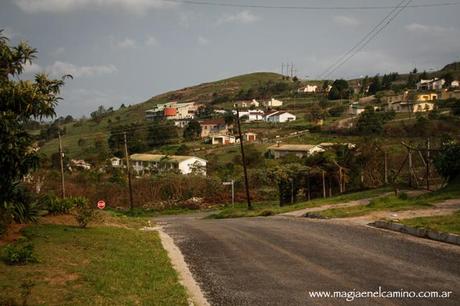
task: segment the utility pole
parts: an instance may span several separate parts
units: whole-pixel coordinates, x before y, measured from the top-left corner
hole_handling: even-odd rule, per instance
[[[291,177],[290,181],[291,185],[291,204],[294,204],[294,181]]]
[[[429,192],[430,188],[430,184],[429,180],[430,174],[430,149],[431,145],[430,142],[430,138],[427,138],[426,147],[427,151],[426,160],[426,183],[427,189]]]
[[[293,77],[294,67],[293,63],[291,61],[291,79]]]
[[[131,177],[130,164],[128,152],[127,139],[127,135],[125,131],[124,134],[124,139],[125,155],[127,167],[128,182],[129,188],[129,194],[130,206],[130,210],[133,210],[133,199],[132,188]]]
[[[237,107],[237,115],[236,113],[237,119],[238,132],[239,134],[240,144],[241,154],[243,166],[244,171],[245,185],[247,200],[248,210],[252,210],[252,206],[250,196],[248,179],[246,162],[244,150],[243,139],[241,129],[240,118],[239,114],[239,110]]]
[[[282,63],[281,68],[281,75],[285,76],[284,75],[284,63]]]
[[[326,171],[322,170],[322,180],[323,194],[323,198],[326,198],[326,193],[325,178],[325,172]]]
[[[59,129],[58,130],[59,149],[60,164],[61,176],[61,196],[64,200],[65,196],[65,187],[64,170],[64,164],[63,160],[64,154],[62,148],[61,133]]]
[[[388,154],[385,150],[384,152],[384,181],[387,186],[388,183]]]

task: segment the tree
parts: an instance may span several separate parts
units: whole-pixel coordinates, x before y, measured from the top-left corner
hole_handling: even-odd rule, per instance
[[[434,164],[439,174],[443,176],[447,181],[452,181],[460,177],[460,159],[458,158],[460,155],[460,144],[453,141],[445,141],[442,145],[440,150],[438,154],[434,159]]]
[[[191,120],[193,121],[190,121],[184,130],[183,135],[184,139],[188,141],[192,141],[195,140],[200,139],[202,130],[201,126],[199,122],[195,120]]]
[[[152,126],[149,128],[148,135],[148,139],[147,141],[149,146],[154,147],[161,146],[166,144],[170,144],[178,141],[178,130],[174,123],[170,122],[154,122]]]
[[[356,124],[356,128],[357,132],[361,135],[378,135],[383,133],[384,128],[384,124],[389,120],[393,119],[396,113],[392,112],[386,112],[378,113],[380,112],[375,112],[373,107],[369,106],[363,113],[361,113]]]
[[[349,86],[347,81],[343,79],[339,79],[335,80],[329,93],[328,98],[331,100],[335,100],[339,99],[348,98],[349,94]]]
[[[450,87],[452,82],[453,80],[454,82],[454,77],[452,73],[450,72],[448,72],[444,74],[442,78],[444,79],[447,85],[446,86],[446,87]]]
[[[382,90],[382,84],[379,75],[376,75],[372,80],[372,81],[369,87],[369,93],[375,95],[377,92]]]
[[[45,74],[37,74],[33,81],[20,80],[19,77],[23,72],[26,64],[31,64],[36,57],[37,51],[29,46],[26,42],[22,42],[15,46],[10,46],[7,38],[2,36],[2,31],[0,31],[0,51],[1,57],[0,66],[0,167],[2,175],[0,177],[0,206],[11,200],[15,187],[24,175],[37,166],[39,160],[36,150],[31,149],[33,145],[31,135],[25,130],[25,124],[32,119],[50,118],[55,116],[55,107],[60,99],[59,94],[61,88],[64,84],[64,79],[56,80],[49,79]]]

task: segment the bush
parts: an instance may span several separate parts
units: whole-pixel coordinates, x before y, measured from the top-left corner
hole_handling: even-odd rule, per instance
[[[25,238],[22,238],[14,243],[10,244],[5,247],[2,255],[2,259],[6,264],[11,265],[24,265],[30,263],[37,262],[36,258],[33,254],[33,246],[31,242]]]
[[[403,192],[402,192],[398,194],[398,198],[402,200],[407,200],[409,197],[407,193]]]
[[[46,195],[40,199],[40,206],[51,214],[68,214],[76,205],[77,198],[71,198],[73,197],[62,199],[57,197],[53,195]]]
[[[89,223],[90,222],[96,218],[97,214],[97,213],[96,209],[92,207],[89,203],[88,199],[81,197],[74,198],[75,207],[75,216],[76,220],[78,223],[80,228],[86,228]]]

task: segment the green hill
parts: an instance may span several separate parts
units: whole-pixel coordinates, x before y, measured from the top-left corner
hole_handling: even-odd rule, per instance
[[[151,109],[154,105],[171,101],[186,102],[193,101],[203,103],[210,103],[218,97],[235,95],[240,91],[271,81],[282,82],[284,77],[276,73],[258,72],[234,77],[214,82],[203,83],[199,85],[168,92],[151,98],[144,102],[121,109],[116,110],[106,115],[99,121],[88,119],[70,123],[64,125],[66,132],[62,139],[64,149],[68,152],[68,156],[72,158],[85,158],[89,155],[96,154],[95,141],[100,139],[106,142],[112,126],[113,127],[134,123],[143,123],[146,110]],[[52,139],[44,144],[39,151],[48,156],[57,151],[58,147],[58,143],[57,139]],[[79,145],[79,139],[84,139],[85,145]]]

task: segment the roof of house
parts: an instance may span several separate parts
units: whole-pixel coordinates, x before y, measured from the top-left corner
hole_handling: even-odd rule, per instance
[[[199,121],[200,125],[223,125],[225,124],[225,120],[221,118],[219,119],[211,119],[203,120]]]
[[[169,155],[147,154],[132,154],[130,157],[131,160],[138,161],[144,161],[157,162],[161,161],[168,162],[181,162],[194,158],[204,161],[206,160],[193,156],[189,156]]]
[[[314,145],[296,144],[286,144],[284,145],[274,145],[269,147],[268,149],[276,151],[284,151],[303,152],[308,152],[312,149],[318,146]]]

